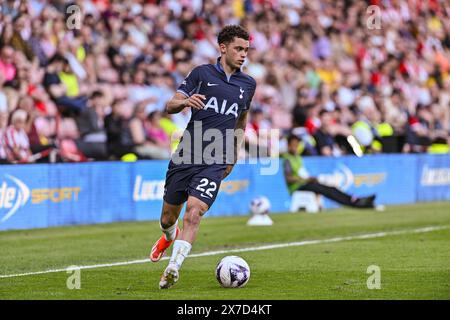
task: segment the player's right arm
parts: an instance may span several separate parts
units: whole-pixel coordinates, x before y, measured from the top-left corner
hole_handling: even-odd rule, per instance
[[[166,105],[166,109],[169,114],[179,113],[186,107],[190,107],[196,109],[203,109],[205,105],[203,101],[207,98],[203,95],[199,94],[193,94],[192,96],[188,97],[184,94],[180,92],[176,92],[174,96],[168,101]]]
[[[167,112],[171,114],[181,112],[185,107],[190,107],[196,109],[203,109],[205,105],[204,105],[203,101],[207,98],[203,95],[199,94],[201,83],[201,77],[200,75],[202,67],[196,67],[188,74],[184,80],[180,85],[176,93],[170,101],[166,105]]]

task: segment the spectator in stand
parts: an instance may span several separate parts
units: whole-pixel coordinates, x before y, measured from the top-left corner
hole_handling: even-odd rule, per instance
[[[6,95],[4,92],[4,79],[5,79],[4,75],[0,73],[0,110],[4,110],[5,113],[8,114],[8,100]]]
[[[2,75],[5,82],[7,82],[11,81],[15,78],[17,70],[13,63],[14,49],[10,46],[5,46],[1,49],[0,54],[0,72]]]
[[[31,31],[30,28],[30,17],[25,14],[20,14],[13,19],[13,32],[11,38],[9,39],[9,43],[16,51],[20,51],[25,54],[28,60],[32,62],[35,57],[34,54],[29,45],[28,40]]]
[[[6,128],[4,136],[6,147],[11,156],[11,163],[27,163],[32,162],[31,155],[32,155],[31,151],[28,137],[26,132],[27,114],[25,110],[19,109],[13,112],[11,116],[11,124]]]
[[[336,132],[332,129],[334,120],[332,113],[326,110],[321,110],[319,114],[320,123],[320,127],[316,131],[314,135],[317,144],[316,145],[319,154],[323,156],[339,156],[343,154],[343,152],[338,145],[335,139]]]
[[[266,120],[263,110],[259,108],[254,108],[256,109],[251,110],[251,115],[250,120],[247,125],[245,131],[245,147],[250,157],[270,156],[270,131],[271,127],[270,122]]]
[[[146,135],[149,140],[154,143],[159,147],[167,150],[170,152],[171,148],[170,147],[170,138],[163,128],[161,126],[161,121],[162,119],[161,112],[157,111],[152,111],[154,112],[149,113],[147,117],[146,126],[145,124],[146,130]]]
[[[407,138],[405,147],[408,152],[416,153],[420,153],[425,152],[430,145],[434,137],[433,138],[434,121],[432,113],[430,111],[430,106],[424,105],[418,105],[416,114],[410,117],[408,125],[407,134]]]
[[[317,155],[318,153],[316,147],[316,142],[314,138],[310,133],[310,130],[306,126],[308,119],[307,114],[307,110],[312,108],[312,105],[308,105],[304,107],[297,105],[293,110],[293,127],[290,133],[294,134],[300,139],[299,148],[300,146],[299,154],[304,155]]]
[[[170,151],[168,148],[159,146],[158,144],[153,141],[147,136],[146,125],[147,114],[145,110],[145,104],[142,103],[137,105],[135,110],[134,115],[130,122],[130,126],[131,134],[133,140],[134,146],[134,152],[142,159],[168,159],[170,155]]]
[[[1,7],[0,24],[0,75],[5,83],[0,88],[0,106],[7,104],[8,113],[16,109],[22,96],[32,96],[38,115],[40,133],[47,127],[45,117],[62,117],[62,123],[73,125],[78,114],[87,108],[87,96],[100,89],[110,102],[116,100],[122,101],[126,114],[109,116],[110,125],[126,128],[123,135],[111,130],[111,141],[118,149],[108,149],[108,156],[116,157],[129,147],[127,123],[138,104],[144,104],[146,113],[163,110],[167,100],[195,65],[214,62],[219,53],[213,37],[225,24],[240,24],[247,28],[251,36],[251,49],[243,69],[257,80],[258,85],[253,100],[253,108],[263,108],[263,120],[285,133],[295,131],[301,136],[302,155],[317,155],[317,149],[312,135],[322,134],[320,110],[339,110],[340,119],[335,118],[328,129],[343,153],[355,153],[358,148],[357,140],[350,148],[341,139],[362,122],[360,104],[374,104],[380,115],[377,123],[369,124],[377,130],[358,128],[359,139],[369,138],[371,152],[386,152],[385,144],[371,145],[378,131],[382,144],[390,125],[394,135],[393,152],[426,152],[437,138],[440,146],[449,142],[450,102],[450,12],[447,0],[419,1],[398,0],[370,2],[381,7],[382,29],[366,29],[367,3],[358,1],[332,0],[304,1],[234,1],[231,7],[228,0],[208,1],[118,1],[74,0],[83,11],[81,29],[68,29],[66,23],[66,8],[72,2],[43,0],[35,1],[4,0]],[[182,129],[190,112],[170,117]],[[172,123],[165,121],[163,127],[166,133],[173,132]],[[422,105],[431,107],[431,117],[424,112]],[[76,133],[67,135],[76,140]],[[122,135],[123,141],[114,140]]]
[[[80,138],[77,142],[79,149],[89,158],[93,158],[99,160],[103,160],[108,157],[107,144],[107,136],[104,123],[105,112],[107,107],[104,94],[100,91],[95,91],[91,96],[87,108],[82,110],[80,114],[76,116],[75,120],[80,134]]]
[[[126,112],[127,104],[125,100],[115,100],[111,107],[112,109],[110,114],[105,117],[105,127],[107,135],[107,140],[108,154],[114,159],[119,159],[126,154],[133,152],[134,144],[130,128],[130,118]]]
[[[8,111],[5,105],[0,105],[0,164],[2,164],[9,163],[11,159],[8,148],[7,147],[5,139],[5,132],[7,127],[8,121]]]
[[[38,111],[35,107],[33,99],[28,96],[22,96],[19,100],[17,110],[22,110],[26,112],[27,118],[25,129],[29,141],[30,149],[33,154],[42,153],[42,155],[39,159],[39,162],[47,162],[51,159],[49,157],[51,149],[56,149],[56,146],[52,139],[49,139],[49,135],[55,135],[56,128],[53,128],[55,124],[48,121],[39,115]]]
[[[66,58],[56,53],[50,60],[47,66],[43,82],[45,87],[49,93],[49,94],[62,113],[77,114],[86,108],[86,98],[82,96],[80,97],[77,96],[78,91],[76,82],[74,83],[74,78],[69,74],[66,79],[63,75],[64,83],[59,76],[66,73],[70,67]]]

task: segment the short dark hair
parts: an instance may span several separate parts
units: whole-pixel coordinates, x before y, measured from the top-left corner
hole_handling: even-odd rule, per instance
[[[100,97],[103,97],[103,92],[99,90],[96,90],[92,93],[90,98],[93,99]]]
[[[155,110],[151,112],[147,115],[147,119],[150,121],[154,119],[153,118],[157,115],[161,115],[162,114],[159,110]]]
[[[220,32],[218,36],[218,44],[228,44],[233,41],[235,37],[244,39],[245,40],[249,40],[250,37],[248,32],[242,27],[238,25],[226,25]]]
[[[287,138],[288,145],[289,144],[293,141],[295,140],[300,142],[301,140],[301,138],[295,134],[291,133],[290,133]]]
[[[319,112],[319,117],[321,117],[325,114],[330,113],[330,111],[326,109],[321,109]]]
[[[54,56],[51,57],[48,64],[52,64],[54,63],[61,62],[65,64],[67,64],[69,63],[67,59],[62,55],[58,53],[55,53]]]

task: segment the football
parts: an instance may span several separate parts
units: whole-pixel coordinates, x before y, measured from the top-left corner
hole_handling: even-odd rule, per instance
[[[239,288],[245,286],[249,280],[250,276],[250,270],[249,266],[245,260],[240,257],[236,256],[226,256],[219,262],[216,268],[216,278],[220,285],[225,288]]]
[[[259,196],[251,200],[250,206],[250,210],[253,215],[258,215],[267,214],[269,211],[271,206],[270,202],[267,197],[263,196]]]

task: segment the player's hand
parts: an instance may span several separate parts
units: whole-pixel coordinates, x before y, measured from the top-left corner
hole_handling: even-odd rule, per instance
[[[185,105],[186,107],[190,107],[196,109],[203,109],[205,105],[202,101],[206,99],[206,96],[199,94],[195,94],[185,100]]]

